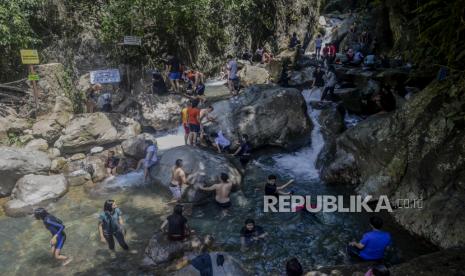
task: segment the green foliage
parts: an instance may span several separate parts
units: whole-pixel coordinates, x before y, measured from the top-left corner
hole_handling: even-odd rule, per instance
[[[417,60],[430,63],[446,65],[453,69],[463,71],[465,67],[465,5],[463,0],[452,0],[448,1],[438,0],[430,0],[421,4],[414,12],[415,16],[415,24],[418,29],[418,36],[415,56]]]
[[[19,147],[24,145],[21,140],[19,134],[14,132],[9,132],[8,135],[8,144],[12,146],[16,146]]]
[[[85,112],[84,111],[85,95],[83,91],[81,91],[77,90],[75,86],[73,84],[72,78],[72,74],[71,70],[65,70],[64,74],[63,75],[62,82],[57,76],[56,78],[60,85],[64,90],[64,93],[67,98],[72,102],[73,112],[76,114]]]

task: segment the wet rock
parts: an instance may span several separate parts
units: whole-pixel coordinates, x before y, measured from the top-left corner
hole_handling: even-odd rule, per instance
[[[340,99],[341,99],[343,105],[345,109],[349,111],[357,114],[361,114],[363,112],[362,93],[361,93],[359,88],[345,88],[341,89],[335,89],[334,94]]]
[[[212,263],[213,275],[232,275],[236,276],[249,275],[251,274],[244,269],[239,261],[227,253],[223,252],[209,252]],[[199,275],[199,271],[191,265],[188,266],[170,275],[174,276],[195,276]],[[223,255],[225,260],[223,266],[218,266],[216,262],[218,255]]]
[[[11,199],[4,206],[5,211],[8,216],[22,216],[32,212],[34,207],[43,206],[48,203],[61,197],[68,191],[68,183],[63,175],[53,175],[49,176],[29,174],[18,180],[12,192]]]
[[[145,154],[146,145],[145,144],[145,140],[150,140],[156,143],[156,138],[152,135],[145,133],[144,133],[135,137],[129,138],[131,139],[126,140],[121,144],[124,155],[134,158],[139,160],[140,159],[144,158]]]
[[[150,240],[148,245],[145,250],[144,258],[142,262],[142,266],[148,268],[154,268],[167,263],[183,256],[184,252],[186,252],[192,249],[191,241],[168,241],[166,234],[160,232],[154,234]]]
[[[82,169],[70,173],[65,176],[70,186],[79,186],[84,184],[90,181],[92,181],[92,176],[86,171]]]
[[[269,146],[276,146],[288,149],[295,149],[304,145],[308,144],[312,127],[311,122],[306,114],[307,108],[304,98],[297,89],[280,87],[268,85],[262,86],[253,86],[248,89],[235,100],[226,100],[218,102],[213,105],[214,109],[212,116],[216,117],[216,122],[209,124],[206,128],[207,133],[215,132],[221,129],[228,139],[234,140],[242,134],[247,134],[250,142],[253,148]]]
[[[42,139],[35,139],[30,141],[26,144],[25,149],[36,150],[47,152],[48,148],[48,144],[46,140]]]
[[[452,114],[460,111],[448,103],[461,102],[461,98],[452,98],[448,92],[452,88],[444,84],[433,83],[408,101],[399,109],[394,112],[372,116],[344,132],[337,140],[337,145],[335,157],[323,170],[323,179],[336,183],[347,183],[355,186],[358,193],[362,195],[371,195],[375,197],[387,194],[394,204],[397,199],[422,200],[422,208],[398,208],[392,214],[399,223],[410,231],[424,237],[442,247],[465,245],[465,216],[461,210],[460,203],[465,197],[464,167],[465,153],[464,149],[465,133],[462,127],[448,124],[446,119],[438,114]]]
[[[261,84],[265,84],[269,82],[270,78],[268,71],[264,68],[257,66],[249,65],[245,65],[238,73],[240,80],[241,85],[247,87],[252,85]]]
[[[81,114],[72,119],[64,130],[64,134],[55,142],[55,147],[59,149],[62,153],[88,152],[92,147],[99,146],[109,145],[120,142],[135,136],[141,132],[140,124],[132,119],[119,114],[109,113],[111,114],[101,113],[91,113],[89,114]]]
[[[46,174],[50,170],[51,162],[46,153],[34,150],[19,149],[8,147],[0,147],[0,179],[3,179],[0,183],[0,198],[9,195],[15,184],[22,176],[29,174]]]
[[[206,192],[197,188],[204,185],[210,186],[219,182],[219,175],[224,172],[228,174],[232,183],[239,189],[242,179],[240,171],[223,155],[217,154],[213,152],[189,146],[182,146],[165,151],[159,162],[151,172],[151,176],[155,183],[168,188],[171,178],[171,170],[177,159],[182,159],[185,171],[188,175],[188,181],[191,185],[187,187],[183,186],[183,201],[194,203],[201,203],[207,199],[214,197],[214,192]]]

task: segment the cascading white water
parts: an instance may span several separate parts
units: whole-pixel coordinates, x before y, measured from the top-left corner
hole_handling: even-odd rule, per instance
[[[319,101],[321,94],[320,89],[314,89],[312,90],[305,90],[302,92],[308,107],[308,114],[313,124],[313,129],[311,133],[311,146],[305,147],[296,152],[292,153],[280,154],[273,156],[275,163],[273,167],[278,170],[283,170],[291,174],[296,178],[309,179],[319,179],[319,172],[316,167],[316,163],[318,156],[324,145],[324,140],[321,131],[321,126],[318,120],[321,110],[313,109],[310,104],[313,101]]]

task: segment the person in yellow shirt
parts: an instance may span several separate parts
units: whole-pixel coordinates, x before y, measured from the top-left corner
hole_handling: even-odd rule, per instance
[[[188,141],[189,133],[190,133],[188,121],[188,111],[191,107],[191,103],[189,101],[183,108],[181,111],[181,119],[185,134],[184,135],[185,144],[187,145]]]

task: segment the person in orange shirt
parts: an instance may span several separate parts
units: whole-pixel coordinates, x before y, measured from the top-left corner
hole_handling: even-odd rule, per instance
[[[197,108],[198,103],[197,101],[193,101],[192,103],[192,107],[188,109],[188,117],[190,145],[196,146],[198,141],[198,137],[200,132],[200,109]]]
[[[187,145],[190,131],[189,129],[188,118],[188,113],[190,108],[192,107],[191,102],[189,102],[182,108],[181,113],[181,119],[182,125],[184,129],[184,135],[185,145]]]

